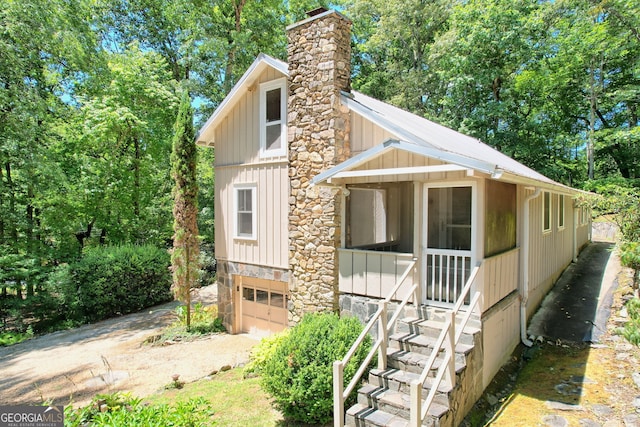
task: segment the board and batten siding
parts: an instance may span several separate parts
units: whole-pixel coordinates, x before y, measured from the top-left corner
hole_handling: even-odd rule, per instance
[[[378,125],[352,111],[351,116],[351,131],[350,136],[351,156],[354,156],[373,147],[381,144],[389,139],[400,139],[394,134],[387,131]],[[399,150],[392,150],[352,170],[365,170],[388,169],[404,167],[415,167],[441,165],[443,162]],[[449,180],[461,180],[466,178],[466,172],[441,172],[443,173],[391,175],[349,178],[349,183],[356,184],[362,184],[384,182],[423,181],[429,180],[431,182]]]
[[[259,136],[260,83],[285,77],[280,73],[269,66],[250,88],[215,130],[215,161],[214,165],[216,177],[215,219],[216,223],[215,249],[217,258],[235,262],[288,269],[288,163],[287,156],[261,158]],[[257,207],[255,211],[255,221],[257,219],[256,240],[234,238],[235,206],[235,191],[236,185],[255,184]]]
[[[530,201],[529,246],[529,297],[527,305],[528,316],[532,315],[550,289],[564,270],[573,261],[573,243],[574,223],[573,204],[571,196],[565,195],[565,223],[564,228],[558,228],[558,194],[551,192],[551,230],[543,232],[543,210],[544,190],[539,196]],[[522,200],[528,195],[532,194],[531,191],[525,191]]]
[[[350,122],[351,120],[350,139],[351,156],[354,156],[373,147],[378,145],[388,139],[397,139],[397,136],[377,125],[360,115],[352,111],[351,110]]]
[[[485,312],[512,292],[518,289],[520,248],[515,248],[506,252],[487,258],[483,260],[480,273],[482,274],[482,290],[483,296],[481,312]]]

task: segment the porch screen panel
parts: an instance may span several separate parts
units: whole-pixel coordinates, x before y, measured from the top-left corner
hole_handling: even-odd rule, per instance
[[[428,212],[428,248],[463,250],[471,250],[471,203],[472,191],[471,187],[449,187],[447,188],[435,188],[429,189]]]
[[[387,198],[385,189],[350,189],[350,228],[351,246],[355,247],[380,244],[387,242]]]
[[[507,251],[516,247],[517,212],[516,211],[516,185],[491,180],[487,180],[486,184],[485,219],[485,256],[487,257]]]

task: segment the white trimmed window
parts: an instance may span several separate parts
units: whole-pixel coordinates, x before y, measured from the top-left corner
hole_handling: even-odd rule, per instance
[[[550,192],[545,191],[543,194],[543,199],[542,224],[543,232],[549,232],[551,229],[551,196]]]
[[[257,190],[256,184],[242,184],[235,186],[234,190],[235,202],[234,200],[235,213],[234,234],[235,238],[254,240],[257,238],[256,227],[257,218],[256,211],[256,196]]]
[[[565,225],[565,199],[564,195],[558,195],[558,229],[564,229]]]
[[[283,78],[264,83],[260,85],[260,157],[268,157],[281,156],[286,154],[286,79]]]
[[[586,207],[582,207],[581,210],[581,224],[583,225],[588,224],[589,220],[589,216],[590,212],[588,208]]]

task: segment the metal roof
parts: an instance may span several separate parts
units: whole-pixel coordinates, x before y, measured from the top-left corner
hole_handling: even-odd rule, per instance
[[[412,147],[406,143],[422,148],[408,150],[412,152],[469,168],[480,172],[504,176],[504,180],[530,185],[539,185],[567,193],[575,192],[576,190],[554,181],[524,165],[475,138],[466,135],[353,90],[349,93],[343,92],[341,100],[352,111],[362,116],[398,137],[400,140],[387,146],[404,150]],[[355,168],[356,162],[352,162],[357,156],[321,174],[327,180],[336,173]],[[363,157],[376,155],[374,151],[367,150],[357,163],[360,164],[366,161]],[[312,181],[317,184],[322,181],[319,176]]]
[[[479,140],[461,133],[358,92],[342,92],[341,101],[353,112],[358,114],[395,135],[396,139],[386,141],[318,175],[312,180],[312,184],[319,184],[330,179],[337,174],[353,169],[388,150],[398,149],[492,175],[506,181],[542,187],[569,194],[579,191],[554,181],[522,164]],[[214,130],[250,87],[254,84],[266,67],[270,67],[288,76],[288,64],[265,54],[260,54],[231,90],[197,134],[196,140],[199,145],[213,145]]]

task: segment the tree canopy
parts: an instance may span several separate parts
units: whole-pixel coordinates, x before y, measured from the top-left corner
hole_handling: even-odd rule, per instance
[[[101,244],[148,243],[169,248],[173,231],[170,165],[171,141],[181,87],[192,93],[196,127],[202,123],[261,51],[286,61],[286,26],[321,4],[310,0],[54,0],[6,0],[0,7],[0,264],[47,267],[75,258],[84,247]],[[353,88],[483,140],[519,161],[565,184],[594,189],[593,181],[615,179],[632,186],[640,179],[638,108],[640,101],[640,3],[632,0],[566,0],[544,1],[512,0],[342,0],[320,3],[339,10],[353,21]],[[214,240],[212,149],[199,155],[199,229],[205,244]],[[34,282],[37,275],[17,273],[23,281]]]

